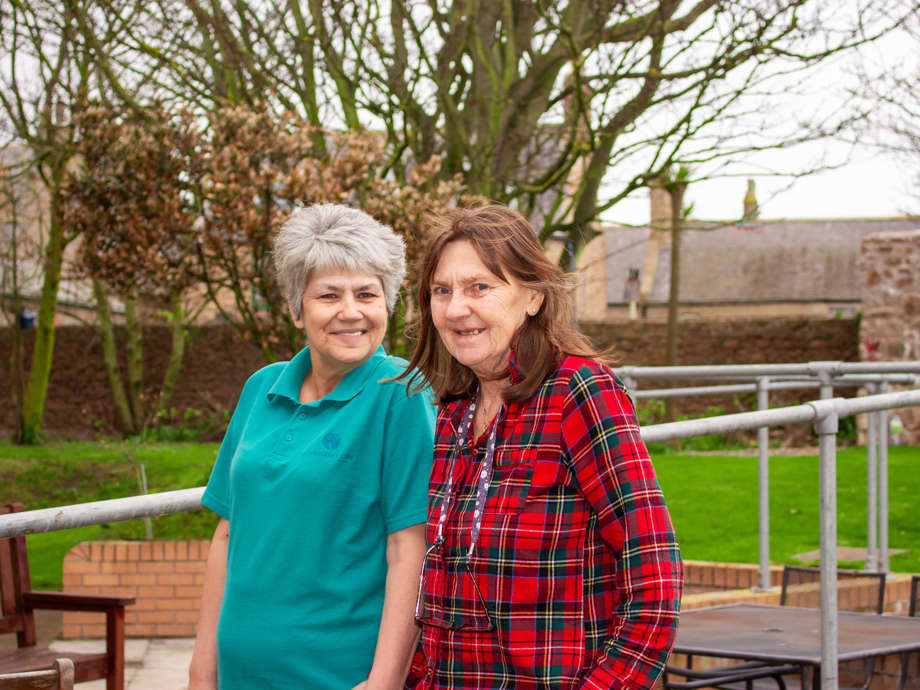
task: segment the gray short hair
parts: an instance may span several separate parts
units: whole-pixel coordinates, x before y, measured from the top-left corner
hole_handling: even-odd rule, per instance
[[[377,275],[382,283],[388,313],[393,314],[398,293],[406,273],[405,241],[389,227],[382,224],[361,210],[337,204],[321,204],[295,210],[283,224],[273,243],[273,257],[277,279],[283,294],[296,318],[300,317],[303,294],[314,272],[332,269],[340,269]]]

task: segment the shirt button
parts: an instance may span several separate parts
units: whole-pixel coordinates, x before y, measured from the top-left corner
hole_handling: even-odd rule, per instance
[[[297,414],[298,419],[302,420],[306,418],[308,416],[307,415],[306,411],[300,411],[298,415]]]
[[[292,441],[293,437],[291,434],[287,434],[285,437],[285,441],[289,442]]]

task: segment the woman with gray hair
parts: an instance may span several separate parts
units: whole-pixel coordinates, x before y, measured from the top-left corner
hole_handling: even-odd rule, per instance
[[[252,375],[243,388],[202,501],[221,517],[209,551],[196,643],[190,669],[190,689],[293,688],[329,689],[402,687],[418,636],[413,617],[415,588],[425,550],[424,531],[435,412],[429,394],[414,394],[393,378],[403,373],[407,362],[387,355],[381,344],[405,273],[404,242],[390,229],[358,210],[336,205],[319,205],[295,211],[282,227],[274,243],[274,260],[279,282],[295,324],[304,331],[308,345],[290,361],[271,364]]]

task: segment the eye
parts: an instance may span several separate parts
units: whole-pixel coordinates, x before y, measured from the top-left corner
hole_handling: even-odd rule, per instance
[[[357,294],[358,299],[367,300],[371,300],[377,298],[378,294],[374,292],[368,291],[363,291]]]
[[[482,283],[476,283],[472,285],[472,289],[474,293],[482,293],[487,291],[491,288],[488,284]]]
[[[433,286],[431,290],[432,296],[445,296],[450,293],[449,289],[443,286]]]

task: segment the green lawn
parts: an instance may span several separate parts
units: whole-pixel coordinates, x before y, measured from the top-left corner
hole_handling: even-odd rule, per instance
[[[62,443],[33,448],[0,444],[0,504],[17,501],[29,508],[41,508],[138,494],[137,465],[144,462],[150,492],[202,486],[206,481],[217,452],[216,444]],[[757,458],[671,454],[657,449],[652,455],[686,559],[755,563],[757,559]],[[818,465],[817,456],[790,457],[771,457],[771,560],[775,563],[796,562],[792,556],[819,548]],[[891,447],[889,458],[890,494],[890,547],[909,551],[890,560],[893,571],[920,572],[920,447]],[[60,588],[62,557],[78,542],[101,539],[143,539],[144,521],[135,521],[34,535],[28,538],[33,585],[37,588]],[[865,450],[859,446],[838,451],[838,544],[866,546]],[[209,538],[217,519],[208,511],[154,518],[154,537],[164,539]]]
[[[115,443],[65,443],[34,447],[20,447],[0,443],[0,505],[12,502],[22,503],[26,510],[115,498],[140,494],[137,466],[143,462],[150,493],[201,486],[206,483],[218,449],[217,444],[151,444]],[[61,564],[67,552],[79,542],[104,539],[143,539],[145,535],[144,520],[124,522],[32,535],[28,537],[28,543],[32,584],[37,589],[59,589],[61,584]],[[210,538],[218,520],[209,510],[153,518],[153,536],[162,539]]]
[[[664,453],[652,455],[685,559],[754,563],[758,557],[757,457],[690,456]],[[818,456],[775,456],[770,461],[770,556],[773,563],[797,563],[792,556],[819,549]],[[892,571],[920,573],[920,448],[897,446],[889,449],[889,547],[909,550],[891,558]],[[837,450],[838,515],[838,545],[866,547],[866,457],[864,446]]]

